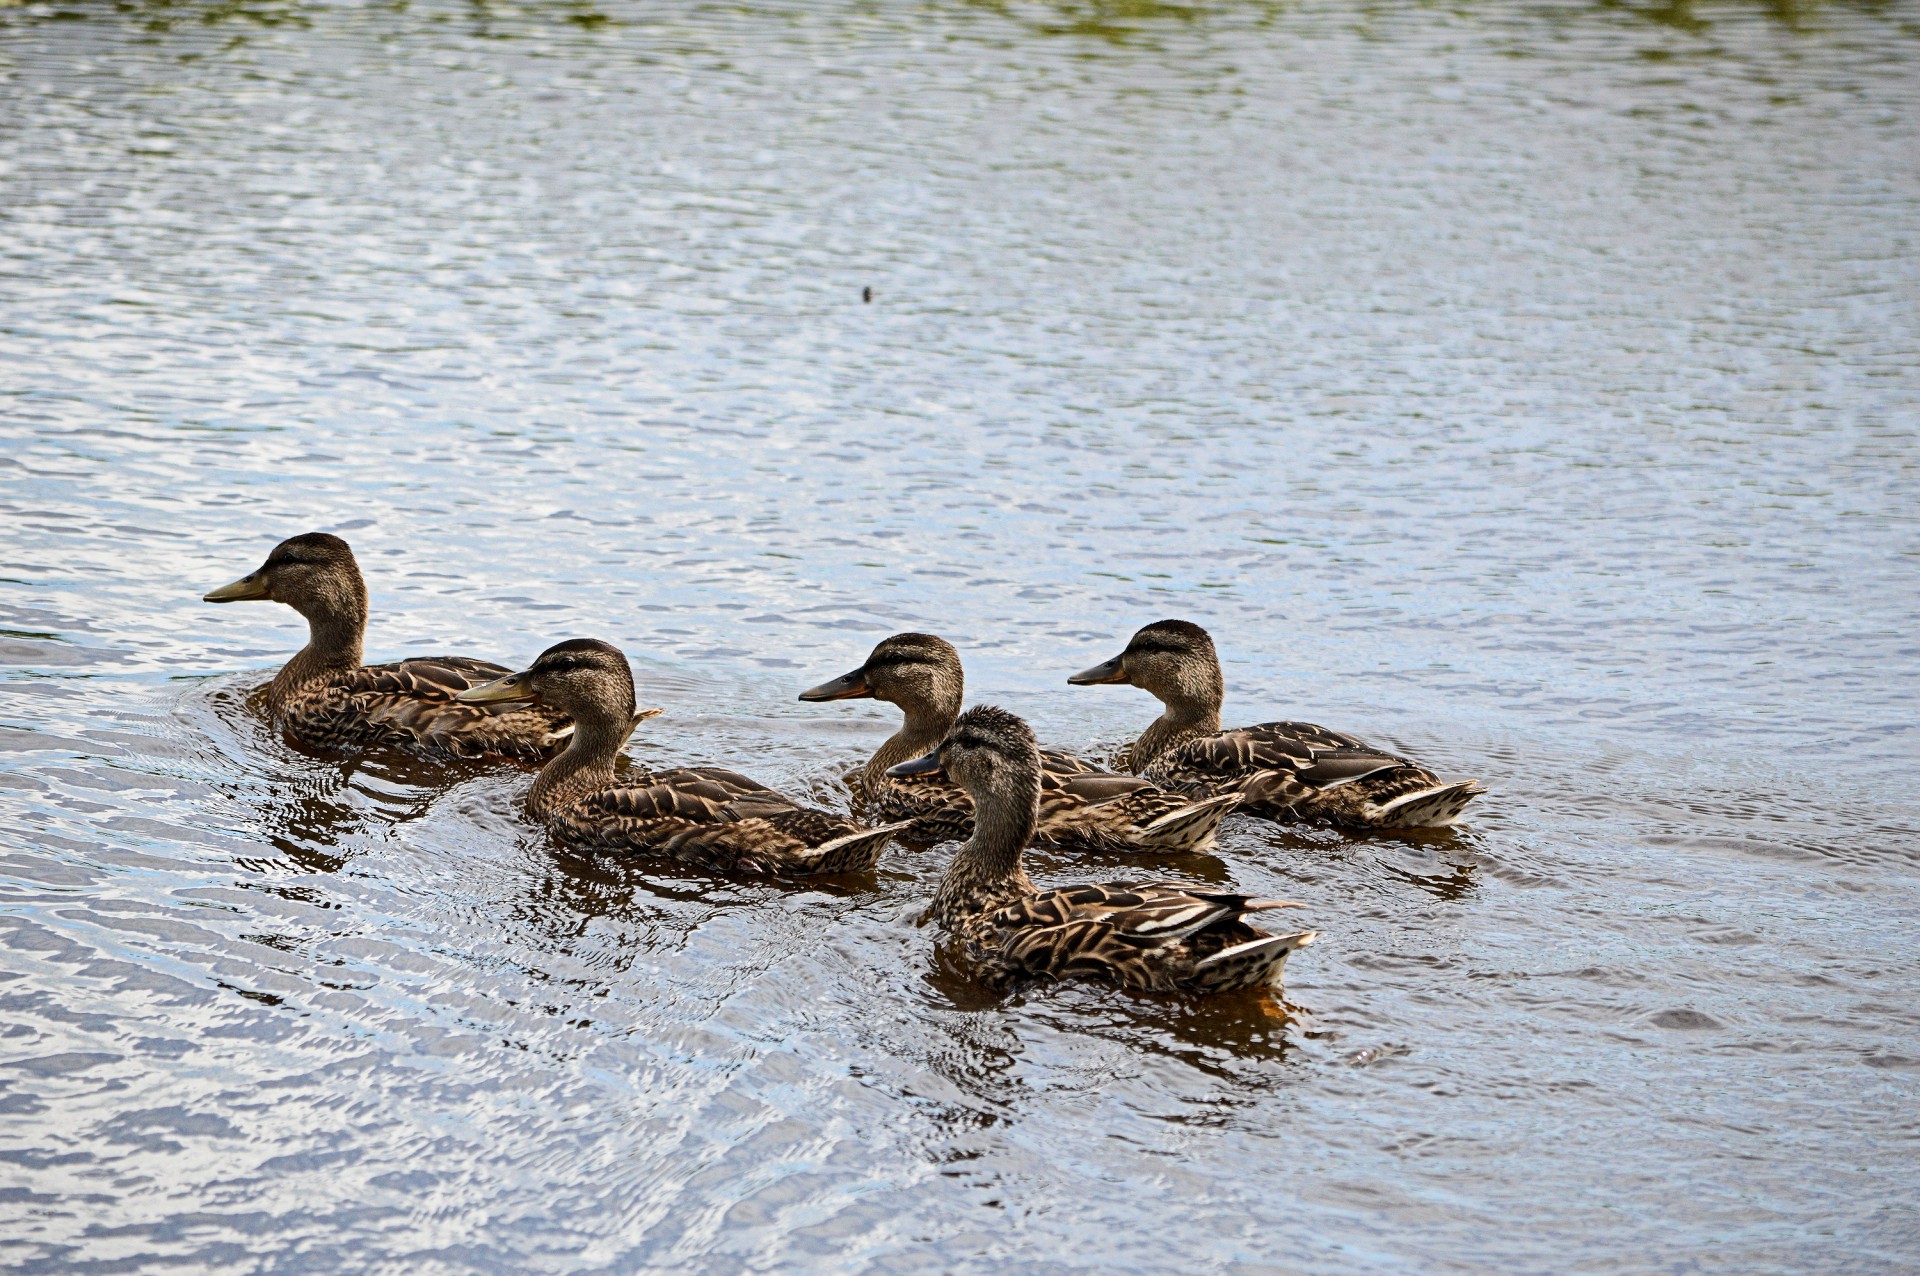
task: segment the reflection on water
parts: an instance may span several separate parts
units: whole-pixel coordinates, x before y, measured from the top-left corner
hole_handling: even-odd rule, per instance
[[[1131,1269],[1692,1267],[1744,1271],[1911,1267],[1912,1111],[1920,1050],[1909,936],[1920,818],[1913,796],[1918,171],[1910,160],[1920,30],[1902,5],[824,5],[49,3],[0,6],[0,395],[0,822],[0,1256],[17,1269],[391,1267],[425,1271],[1038,1269],[1061,1258]],[[560,637],[601,636],[630,652],[650,720],[629,747],[639,765],[721,762],[826,805],[897,720],[886,707],[797,705],[796,690],[898,630],[937,631],[962,649],[973,698],[1020,710],[1048,743],[1104,755],[1153,717],[1147,697],[1070,692],[1063,678],[1153,618],[1190,616],[1221,643],[1231,721],[1316,718],[1490,783],[1464,828],[1384,837],[1232,819],[1215,853],[1155,860],[1036,854],[1039,882],[1178,875],[1298,900],[1322,938],[1291,961],[1286,995],[1192,1002],[1073,987],[988,999],[915,924],[949,849],[902,845],[869,878],[794,884],[716,880],[659,863],[566,852],[523,818],[524,769],[306,753],[263,725],[256,691],[304,634],[284,608],[214,615],[197,594],[287,534],[316,527],[351,539],[372,587],[371,658],[454,651],[518,665]]]

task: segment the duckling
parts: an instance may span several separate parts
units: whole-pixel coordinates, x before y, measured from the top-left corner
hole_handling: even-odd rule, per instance
[[[1165,620],[1140,628],[1120,655],[1068,678],[1071,685],[1125,684],[1144,688],[1161,700],[1166,709],[1125,753],[1126,768],[1167,787],[1207,793],[1241,792],[1244,811],[1278,820],[1323,820],[1350,827],[1390,829],[1445,826],[1454,822],[1469,801],[1486,790],[1476,779],[1445,783],[1423,766],[1347,735],[1309,723],[1275,722],[1228,731],[1220,729],[1224,678],[1208,631],[1186,620]]]
[[[566,840],[589,847],[652,852],[698,867],[736,873],[800,876],[868,871],[903,824],[868,829],[842,816],[807,807],[739,773],[716,767],[689,767],[614,777],[614,761],[635,726],[659,711],[636,712],[632,673],[622,651],[604,642],[582,639],[561,642],[542,652],[528,669],[458,693],[462,703],[480,705],[531,701],[570,718],[575,728],[566,749],[542,767],[527,801],[528,810]]]
[[[341,537],[312,532],[282,541],[256,571],[203,596],[212,604],[264,599],[289,605],[309,621],[310,641],[275,676],[267,694],[270,716],[277,726],[299,742],[318,748],[379,744],[431,755],[470,758],[496,756],[535,763],[556,753],[572,729],[565,716],[532,706],[503,711],[457,703],[456,694],[511,672],[502,666],[462,656],[424,657],[377,665],[363,665],[363,644],[368,612],[368,593],[351,549]]]
[[[1211,993],[1279,985],[1286,956],[1317,938],[1317,931],[1277,935],[1256,930],[1243,919],[1256,912],[1300,906],[1178,881],[1127,881],[1038,889],[1023,870],[1022,852],[1036,830],[1044,766],[1032,733],[1021,719],[995,706],[978,706],[960,715],[934,752],[888,769],[897,778],[941,774],[967,791],[977,817],[974,833],[950,861],[926,917],[959,940],[964,954],[988,988],[1003,992],[1026,982],[1074,979],[1102,980],[1140,991]]]
[[[911,836],[927,840],[968,837],[973,830],[973,807],[964,789],[946,779],[929,776],[896,779],[887,768],[933,749],[946,735],[960,713],[965,678],[957,651],[946,641],[930,634],[902,633],[881,641],[860,668],[801,693],[799,700],[812,702],[871,697],[898,705],[906,717],[901,729],[881,745],[859,774],[858,791],[884,818],[912,820]],[[1104,771],[1065,753],[1044,750],[1038,836],[1041,844],[1104,851],[1192,852],[1212,847],[1221,819],[1242,800],[1237,793],[1205,798],[1159,789],[1145,780]]]

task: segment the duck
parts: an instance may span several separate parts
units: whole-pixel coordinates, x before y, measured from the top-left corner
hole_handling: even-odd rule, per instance
[[[528,668],[458,693],[460,703],[481,706],[531,702],[568,718],[574,727],[566,748],[542,767],[527,798],[527,811],[564,841],[590,848],[652,853],[691,866],[730,874],[799,877],[870,871],[903,824],[869,828],[841,815],[811,808],[740,773],[722,767],[698,766],[615,774],[615,761],[635,727],[660,711],[636,711],[634,683],[626,656],[615,646],[595,639],[572,639],[546,648]]]
[[[947,640],[926,633],[899,633],[881,641],[858,669],[799,693],[802,702],[873,698],[897,705],[904,713],[903,726],[879,747],[854,779],[855,791],[885,819],[911,821],[909,836],[925,841],[967,838],[974,827],[972,803],[964,789],[949,780],[931,776],[900,778],[889,775],[890,766],[924,754],[944,739],[961,712],[965,675],[958,652]],[[1038,841],[1044,845],[1105,852],[1189,853],[1213,847],[1221,821],[1241,800],[1238,794],[1201,797],[1164,790],[1141,778],[1111,773],[1066,753],[1043,750]]]
[[[562,714],[530,705],[505,710],[459,703],[458,694],[510,673],[507,667],[462,656],[417,657],[371,666],[362,662],[369,596],[352,550],[345,540],[327,533],[307,533],[281,541],[255,571],[202,596],[205,602],[273,601],[291,607],[309,622],[309,642],[274,676],[267,695],[268,714],[276,726],[298,743],[321,749],[377,745],[443,758],[503,758],[530,763],[544,761],[562,748],[573,727]]]
[[[1286,721],[1222,731],[1224,682],[1214,643],[1205,628],[1185,620],[1162,620],[1139,629],[1119,655],[1067,678],[1070,685],[1131,685],[1148,691],[1161,701],[1165,709],[1119,759],[1127,770],[1167,787],[1200,793],[1241,793],[1243,812],[1282,821],[1319,821],[1352,828],[1394,830],[1448,826],[1485,787],[1477,780],[1445,782],[1424,766],[1347,734],[1309,723]]]
[[[1256,929],[1245,920],[1255,913],[1302,906],[1291,901],[1264,899],[1186,881],[1115,881],[1039,889],[1023,870],[1023,852],[1038,828],[1044,762],[1031,730],[1016,714],[986,704],[960,714],[936,750],[888,769],[897,779],[940,774],[966,791],[975,812],[974,831],[946,867],[924,919],[955,940],[973,974],[992,992],[1005,993],[1035,983],[1070,980],[1102,981],[1141,992],[1207,994],[1280,986],[1286,957],[1317,939],[1318,931],[1275,934]]]

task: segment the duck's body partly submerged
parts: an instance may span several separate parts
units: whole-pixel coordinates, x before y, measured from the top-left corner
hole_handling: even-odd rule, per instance
[[[463,701],[484,704],[536,700],[566,714],[576,724],[567,748],[543,768],[528,799],[528,809],[564,840],[585,847],[652,853],[694,866],[728,872],[798,876],[871,870],[897,827],[868,828],[846,817],[806,806],[742,774],[720,767],[691,767],[614,776],[614,761],[633,727],[656,711],[635,712],[631,672],[622,653],[602,641],[574,640],[550,647],[526,670],[462,694]]]
[[[943,775],[892,776],[888,768],[936,748],[959,715],[965,681],[958,654],[943,638],[906,632],[881,641],[861,668],[800,694],[803,702],[872,697],[900,705],[906,717],[902,728],[884,743],[858,774],[857,790],[879,818],[911,822],[907,836],[926,841],[969,837],[975,825],[973,802],[964,789]],[[1109,772],[1062,752],[1043,751],[1036,841],[1046,845],[1115,852],[1185,852],[1211,847],[1221,820],[1240,800],[1237,795],[1202,796],[1162,789],[1146,779]]]
[[[984,705],[963,713],[936,752],[893,769],[904,776],[943,772],[967,789],[976,810],[976,829],[943,876],[928,916],[959,941],[968,962],[985,985],[1001,992],[1026,983],[1074,979],[1104,981],[1140,991],[1206,993],[1279,986],[1286,956],[1316,939],[1316,931],[1274,936],[1246,923],[1248,915],[1295,905],[1178,881],[1122,881],[1038,890],[1023,870],[1020,853],[1036,827],[1040,790],[1040,754],[1025,723],[1006,711]]]
[[[1157,622],[1138,631],[1122,654],[1068,680],[1077,685],[1124,683],[1146,688],[1164,703],[1165,711],[1126,752],[1127,769],[1159,784],[1185,792],[1241,795],[1243,811],[1280,820],[1322,820],[1351,827],[1398,829],[1451,825],[1471,799],[1486,790],[1475,780],[1444,782],[1426,767],[1349,735],[1309,723],[1277,722],[1224,731],[1219,727],[1224,683],[1210,636],[1197,625],[1178,620]]]
[[[458,656],[423,657],[376,665],[362,664],[368,595],[351,551],[345,541],[327,534],[307,534],[281,542],[257,571],[205,596],[207,601],[272,600],[292,606],[310,622],[310,642],[272,679],[267,700],[272,721],[298,742],[317,748],[382,745],[439,756],[475,758],[494,756],[536,762],[555,754],[572,728],[565,716],[531,705],[488,707],[459,703],[458,694],[508,674],[509,670],[489,662]]]

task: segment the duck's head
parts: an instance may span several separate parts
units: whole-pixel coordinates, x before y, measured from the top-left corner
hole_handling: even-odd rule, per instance
[[[982,705],[961,713],[939,747],[924,757],[889,768],[888,774],[897,777],[942,773],[969,793],[978,808],[986,809],[998,802],[1036,800],[1043,761],[1033,733],[1021,718],[999,707]]]
[[[252,573],[204,595],[204,602],[224,603],[248,600],[268,600],[288,605],[310,618],[365,614],[367,598],[365,586],[350,547],[342,538],[324,533],[308,533],[284,540],[273,549],[263,564]]]
[[[1181,620],[1163,620],[1138,629],[1121,654],[1068,678],[1070,685],[1123,684],[1145,689],[1165,703],[1212,701],[1216,708],[1223,693],[1218,657],[1208,632],[1195,623]]]
[[[964,691],[964,674],[957,651],[946,641],[930,634],[900,633],[880,642],[860,668],[800,693],[800,701],[815,702],[857,698],[874,698],[901,706],[909,712],[924,708],[943,709],[949,714],[957,713]]]
[[[602,723],[630,730],[633,725],[660,712],[655,709],[636,714],[634,684],[628,660],[618,648],[596,639],[573,639],[548,647],[524,670],[458,693],[455,699],[468,704],[492,704],[531,700],[583,723]]]

